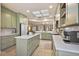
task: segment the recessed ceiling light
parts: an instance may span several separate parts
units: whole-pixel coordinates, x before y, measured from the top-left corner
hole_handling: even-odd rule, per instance
[[[51,9],[54,7],[51,5],[48,7]]]
[[[44,21],[48,21],[45,17]]]
[[[28,13],[31,11],[29,10],[25,11]]]

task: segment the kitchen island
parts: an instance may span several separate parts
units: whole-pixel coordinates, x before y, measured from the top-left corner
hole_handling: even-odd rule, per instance
[[[28,56],[32,55],[32,54],[39,45],[40,41],[40,33],[34,33],[36,34],[28,35],[24,35],[16,37],[15,36],[16,40],[16,55],[19,56]]]
[[[79,43],[74,43],[64,42],[62,37],[59,35],[52,35],[52,44],[53,42],[52,46],[53,50],[53,55],[58,56],[79,56]]]

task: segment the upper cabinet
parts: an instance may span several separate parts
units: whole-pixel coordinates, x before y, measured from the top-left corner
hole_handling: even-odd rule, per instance
[[[0,5],[0,30],[1,28],[1,3]]]
[[[1,24],[2,22],[1,27],[4,28],[16,28],[17,24],[16,26],[17,18],[16,13],[4,7],[2,7],[1,10]]]
[[[11,16],[8,12],[7,14],[6,12],[4,22],[5,22],[5,26],[3,27],[11,28]]]
[[[74,25],[79,24],[79,22],[78,18],[79,20],[78,15],[78,9],[79,5],[78,7],[79,4],[75,3],[63,3],[59,5],[61,6],[60,9],[60,16],[61,14],[60,19],[61,27],[66,26]]]
[[[5,12],[6,13],[5,9],[1,8],[1,27],[4,28],[6,24],[5,18],[6,16]]]
[[[78,20],[78,4],[76,3],[68,3],[66,4],[66,8],[67,14],[66,12],[67,17],[66,21],[66,25],[78,24],[79,23]]]
[[[17,26],[17,17],[16,19],[17,15],[14,13],[13,13],[11,18],[12,20],[11,19],[12,28],[16,28]]]

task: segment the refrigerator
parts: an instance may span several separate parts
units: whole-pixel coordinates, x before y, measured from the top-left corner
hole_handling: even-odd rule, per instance
[[[23,35],[27,35],[27,28],[28,26],[26,24],[20,23],[20,36]]]

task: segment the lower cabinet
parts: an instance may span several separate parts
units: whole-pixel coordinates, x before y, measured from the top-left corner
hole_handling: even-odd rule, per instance
[[[15,35],[10,35],[12,36],[3,36],[1,40],[1,50],[3,50],[12,46],[16,44],[16,40],[14,39]]]
[[[41,39],[45,39],[50,40],[52,39],[52,34],[50,33],[41,33]]]
[[[0,51],[1,49],[1,35],[0,37]]]

